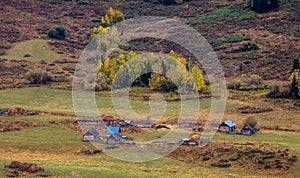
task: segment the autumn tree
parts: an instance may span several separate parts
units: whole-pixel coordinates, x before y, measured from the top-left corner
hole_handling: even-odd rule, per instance
[[[112,25],[119,22],[124,21],[125,18],[123,13],[120,11],[115,10],[111,7],[110,6],[109,12],[105,15],[101,17],[101,23],[98,27],[94,27],[92,31],[92,32],[88,38],[89,39],[91,40],[92,39],[98,34],[101,33],[107,33],[105,32],[109,31],[111,25]]]
[[[196,87],[198,91],[202,90],[205,86],[205,82],[204,78],[203,73],[199,68],[200,67],[194,66],[193,65],[191,72],[192,75],[194,79]]]
[[[300,75],[298,70],[295,70],[292,74],[290,78],[290,92],[292,97],[296,99],[299,98],[300,94]]]

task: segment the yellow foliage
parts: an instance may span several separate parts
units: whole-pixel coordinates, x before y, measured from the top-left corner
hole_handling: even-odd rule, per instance
[[[116,15],[115,14],[115,12],[113,8],[111,6],[109,9],[109,14],[112,16]]]
[[[125,63],[126,61],[125,55],[124,54],[120,54],[118,58],[119,64],[121,65]]]
[[[194,79],[194,80],[197,90],[200,90],[204,88],[205,87],[205,83],[203,73],[199,68],[200,67],[194,66],[193,67],[191,73]]]
[[[169,54],[170,56],[176,59],[177,57],[178,59],[178,55],[179,54],[175,53],[175,51],[171,50]]]
[[[128,60],[137,55],[136,52],[132,51],[131,50],[128,54],[127,59]]]
[[[105,19],[102,15],[101,19],[101,23],[104,24],[106,23]]]
[[[92,31],[92,33],[90,37],[90,39],[93,39],[97,34],[102,33],[107,33],[107,32],[109,29],[109,27],[106,27],[106,28],[100,25],[98,28],[94,27]]]
[[[291,74],[290,79],[290,84],[292,84],[294,76],[295,76],[296,82],[298,85],[299,90],[300,88],[300,72],[296,70]]]
[[[183,65],[186,66],[186,59],[181,57],[177,57],[176,60],[178,63]]]

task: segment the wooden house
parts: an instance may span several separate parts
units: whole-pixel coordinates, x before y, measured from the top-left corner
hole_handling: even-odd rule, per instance
[[[113,118],[115,117],[107,117],[102,119],[104,123],[108,126],[119,126],[120,124],[120,123],[124,122],[124,120]]]
[[[79,119],[75,121],[76,124],[83,125],[105,125],[103,121],[101,120],[91,120]]]
[[[117,144],[121,143],[122,137],[120,135],[114,134],[112,134],[108,136],[107,139],[107,144]]]
[[[241,135],[250,135],[254,134],[259,130],[253,127],[249,124],[248,123],[246,124],[245,125],[241,130]]]
[[[220,125],[218,129],[220,132],[229,133],[235,131],[236,125],[233,121],[229,120],[224,121],[221,125]]]
[[[99,137],[99,132],[94,128],[91,129],[84,134],[83,137],[83,141],[97,141]]]
[[[132,120],[131,122],[130,120],[130,125],[142,128],[153,128],[155,127],[155,123],[149,120]]]
[[[180,122],[179,124],[178,122],[178,127],[181,128],[194,128],[195,126],[195,124],[190,122]]]

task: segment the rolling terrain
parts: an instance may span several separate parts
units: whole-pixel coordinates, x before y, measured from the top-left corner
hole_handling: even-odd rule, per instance
[[[281,90],[288,89],[291,68],[294,58],[300,58],[300,0],[283,1],[277,11],[258,14],[247,8],[245,0],[194,0],[167,6],[160,4],[155,0],[111,0],[107,1],[85,0],[0,0],[0,113],[7,108],[23,108],[28,111],[35,111],[36,115],[9,116],[5,114],[0,114],[0,177],[18,176],[17,172],[9,170],[3,167],[13,161],[36,163],[46,171],[36,176],[61,177],[238,177],[300,177],[300,116],[299,101],[287,98],[267,98],[269,85],[276,84],[280,86]],[[182,146],[168,156],[153,161],[138,163],[121,161],[108,156],[88,142],[82,142],[82,132],[75,122],[74,107],[72,99],[72,80],[77,61],[81,53],[89,42],[88,37],[94,27],[100,25],[101,17],[107,13],[110,7],[123,12],[126,19],[142,16],[160,16],[172,18],[181,21],[195,29],[208,40],[217,54],[223,68],[228,84],[242,74],[257,74],[263,79],[265,88],[249,90],[237,90],[229,89],[223,121],[229,119],[236,123],[238,133],[247,118],[255,118],[259,132],[251,137],[234,134],[216,133],[211,142],[203,148],[188,146]],[[129,48],[141,53],[148,51],[169,53],[170,50],[174,50],[184,57],[193,57],[181,46],[158,39],[145,38],[127,43]],[[155,92],[148,88],[132,87],[129,94],[131,108],[142,115],[151,112],[149,101]],[[166,99],[167,108],[160,123],[175,127],[181,106],[180,97],[173,93],[159,93]],[[100,114],[117,116],[111,97],[110,91],[95,92],[96,103]],[[160,138],[169,132],[168,130],[139,129],[126,133],[136,141],[145,141]],[[210,113],[211,100],[209,91],[205,91],[200,94],[200,104],[199,127],[203,128]],[[51,73],[52,80],[46,84],[30,84],[26,79],[27,72],[38,69]],[[66,38],[61,40],[47,38],[48,28],[62,26],[66,31]],[[91,150],[92,154],[85,154],[85,150]]]

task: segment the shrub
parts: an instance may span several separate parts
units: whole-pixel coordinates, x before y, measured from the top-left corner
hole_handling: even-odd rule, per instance
[[[249,117],[245,119],[244,124],[249,124],[253,127],[255,127],[257,124],[257,120],[252,117]]]
[[[230,165],[232,164],[225,162],[215,162],[211,163],[211,166],[216,167],[222,167],[223,168],[232,166]]]
[[[51,78],[53,79],[50,81],[57,82],[68,82],[69,80],[67,77],[63,76],[56,76]]]
[[[268,92],[267,97],[272,98],[279,98],[281,96],[280,89],[278,85],[271,85],[269,90],[269,94]]]
[[[164,76],[156,73],[152,73],[154,74],[151,74],[151,76],[149,80],[149,86],[151,90],[162,91],[166,92],[170,91],[174,91],[176,90],[176,86],[175,85],[172,81],[168,79]]]
[[[54,27],[50,28],[48,32],[48,36],[49,38],[58,39],[60,40],[65,38],[66,37],[66,33],[64,28],[62,27]]]
[[[230,52],[234,53],[241,52],[245,52],[253,50],[257,50],[260,48],[253,42],[247,42],[243,44],[242,47],[235,49],[234,49]]]
[[[229,88],[227,89],[242,90],[250,90],[265,89],[267,87],[263,82],[262,78],[259,76],[255,74],[250,75],[242,74],[229,83],[227,87]]]
[[[25,54],[24,57],[31,57],[31,55],[29,54]]]
[[[288,158],[288,161],[295,162],[297,162],[297,158],[294,154],[294,156]]]
[[[105,76],[107,75],[99,75],[96,80],[95,91],[101,91],[110,89],[110,83],[107,77]]]
[[[25,75],[25,79],[31,84],[45,84],[51,81],[52,78],[46,71],[42,70],[37,70],[39,69],[30,71]]]
[[[229,160],[231,161],[235,161],[239,159],[240,159],[241,155],[241,153],[236,153],[238,154],[233,154],[230,158]]]
[[[279,0],[250,0],[250,5],[252,10],[259,13],[265,13],[269,11],[274,9],[278,9],[279,7]]]

